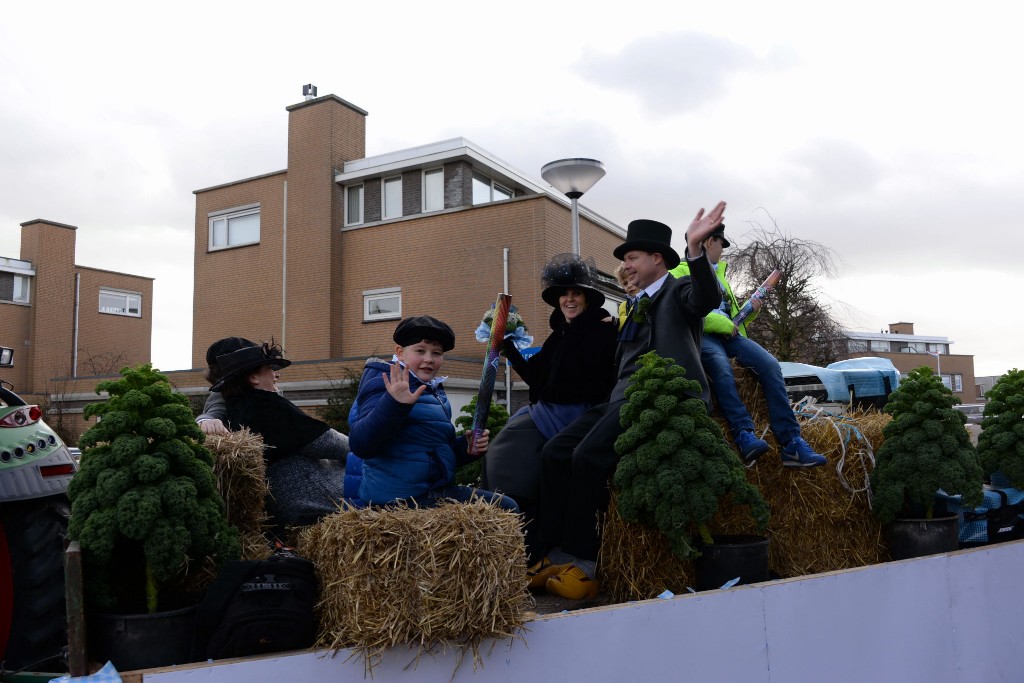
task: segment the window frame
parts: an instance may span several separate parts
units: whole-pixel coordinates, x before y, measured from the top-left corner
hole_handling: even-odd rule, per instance
[[[261,205],[257,203],[208,213],[208,252],[218,251],[257,244],[261,243],[261,230],[262,226],[261,213]],[[231,239],[230,224],[232,220],[253,215],[257,216],[256,236],[255,240],[233,243]],[[222,245],[214,245],[214,223],[221,220],[225,221],[226,243]]]
[[[142,318],[143,296],[141,292],[110,287],[100,287],[98,299],[98,312],[101,314],[116,315],[125,317]],[[102,304],[104,295],[111,296],[123,296],[125,300],[125,305],[122,312],[117,310],[105,310]],[[138,298],[137,313],[131,313],[130,301],[132,297]]]
[[[380,289],[364,290],[362,294],[363,298],[363,321],[368,322],[401,319],[402,315],[402,295],[400,287],[389,287]],[[397,312],[373,313],[369,310],[372,302],[384,300],[397,297],[398,305]]]
[[[511,188],[478,171],[474,170],[472,176],[472,183],[474,184],[478,182],[482,185],[487,185],[489,198],[485,201],[477,202],[475,189],[471,194],[472,200],[474,206],[499,201],[505,201],[515,197],[515,191]],[[504,196],[499,199],[495,199],[495,193],[497,187],[508,196]]]
[[[5,271],[0,271],[5,275],[10,275],[11,279],[11,299],[0,298],[3,303],[10,303],[22,305],[29,305],[31,302],[31,283],[32,277],[21,273]],[[18,296],[20,288],[22,296]]]
[[[403,214],[403,198],[402,175],[387,177],[381,179],[381,214],[382,220],[389,220],[401,218]],[[388,212],[389,207],[388,202],[388,188],[397,186],[397,216]]]
[[[434,212],[444,210],[444,167],[438,167],[436,168],[424,169],[422,173],[421,183],[422,191],[422,204],[421,209],[423,213]],[[429,189],[427,180],[428,176],[433,176],[436,175],[440,177],[439,196],[435,198],[440,200],[440,205],[437,209],[428,207]]]
[[[359,225],[365,222],[365,183],[352,184],[345,187],[344,200],[345,205],[344,210],[345,226]],[[350,211],[351,193],[358,190],[358,220],[350,220]]]

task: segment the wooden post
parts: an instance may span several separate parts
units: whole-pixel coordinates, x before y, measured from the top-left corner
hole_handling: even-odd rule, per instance
[[[65,552],[65,585],[68,632],[68,660],[69,672],[72,678],[89,675],[86,642],[86,626],[84,606],[84,594],[81,549],[78,541],[71,541]]]

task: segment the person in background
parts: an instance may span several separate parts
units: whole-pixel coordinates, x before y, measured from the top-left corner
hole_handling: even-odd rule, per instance
[[[824,465],[827,458],[815,452],[801,435],[801,429],[792,409],[779,362],[756,342],[747,337],[746,327],[754,320],[763,303],[760,299],[753,302],[755,312],[738,326],[733,321],[740,308],[726,277],[727,264],[722,258],[723,250],[732,245],[725,234],[724,224],[719,224],[701,243],[717,279],[720,296],[718,307],[706,316],[704,323],[704,337],[701,348],[701,361],[720,412],[728,424],[744,464],[751,465],[771,447],[755,434],[753,421],[739,394],[730,360],[734,359],[757,376],[766,402],[771,429],[781,448],[782,464],[787,467],[812,467]],[[675,277],[687,277],[693,272],[688,263],[682,263],[671,271]]]
[[[629,280],[624,267],[625,263],[620,263],[614,272],[616,278],[626,295],[627,299],[619,303],[618,310],[618,328],[620,329],[625,325],[626,319],[626,314],[629,306],[640,290]]]

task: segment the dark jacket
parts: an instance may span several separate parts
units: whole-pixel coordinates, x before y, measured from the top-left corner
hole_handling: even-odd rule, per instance
[[[327,424],[306,414],[290,401],[275,392],[256,389],[250,389],[237,396],[225,399],[228,428],[235,432],[243,426],[262,435],[266,447],[265,456],[270,463],[292,455],[324,434],[330,428]]]
[[[451,418],[451,407],[442,386],[427,388],[414,405],[399,403],[388,394],[382,374],[390,371],[390,363],[376,358],[367,360],[356,401],[357,413],[355,421],[351,423],[350,447],[363,461],[363,474],[358,497],[369,503],[380,504],[422,495],[433,489],[450,485],[454,479],[456,466],[466,458],[466,439],[456,437]],[[414,392],[423,384],[410,372],[410,391]]]
[[[653,350],[661,356],[673,359],[686,370],[687,377],[698,380],[702,386],[701,398],[710,406],[710,393],[701,362],[700,351],[704,317],[718,306],[721,300],[715,272],[711,268],[704,254],[691,262],[690,276],[677,279],[669,275],[646,309],[644,319],[634,340],[627,342],[620,342],[617,355],[618,367],[618,378],[611,395],[611,401],[622,399],[631,377],[636,370],[639,356]]]
[[[557,307],[550,317],[552,332],[537,353],[525,360],[512,344],[505,344],[505,353],[515,371],[529,385],[529,399],[532,404],[541,401],[557,404],[596,404],[606,401],[615,382],[615,359],[617,328],[615,324],[602,321],[611,315],[602,308],[594,307],[585,310],[569,324]]]
[[[246,427],[263,437],[265,446],[264,456],[267,462],[267,476],[270,494],[266,502],[267,511],[279,527],[311,524],[326,515],[336,511],[344,493],[344,464],[348,452],[347,439],[324,423],[304,413],[290,401],[274,392],[253,389],[225,400],[227,412],[225,420],[229,429],[236,430]]]

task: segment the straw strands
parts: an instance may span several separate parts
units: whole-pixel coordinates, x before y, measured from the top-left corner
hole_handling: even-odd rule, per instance
[[[386,650],[397,645],[412,645],[421,654],[454,646],[473,653],[474,666],[480,663],[479,646],[483,638],[515,638],[530,614],[533,602],[527,588],[524,544],[520,517],[479,499],[468,503],[444,503],[435,508],[344,509],[301,531],[297,551],[314,562],[321,588],[318,612],[321,628],[317,646],[337,651],[351,647],[370,673]]]
[[[882,428],[892,418],[875,410],[846,413],[832,413],[813,405],[801,405],[797,413],[805,440],[817,451],[828,457],[828,465],[816,468],[783,468],[779,449],[769,429],[766,405],[758,383],[751,373],[735,369],[740,395],[754,419],[757,434],[768,441],[772,448],[747,470],[748,480],[758,486],[770,506],[771,516],[766,534],[770,538],[769,561],[772,573],[785,578],[866,565],[889,560],[889,554],[880,525],[871,512],[867,484],[875,453],[883,441]],[[605,525],[601,553],[602,576],[615,601],[652,598],[667,588],[677,593],[692,585],[692,564],[681,562],[671,554],[657,532],[621,521],[611,505]],[[733,506],[728,499],[721,501],[718,515],[710,526],[712,533],[749,534],[757,533],[747,507]],[[723,419],[715,417],[725,434],[730,434]]]
[[[244,428],[239,431],[221,435],[206,435],[205,445],[215,455],[214,472],[218,488],[225,502],[228,523],[239,529],[243,559],[264,559],[270,555],[271,549],[263,533],[267,525],[267,517],[264,504],[268,489],[263,451],[264,446],[262,436]]]

